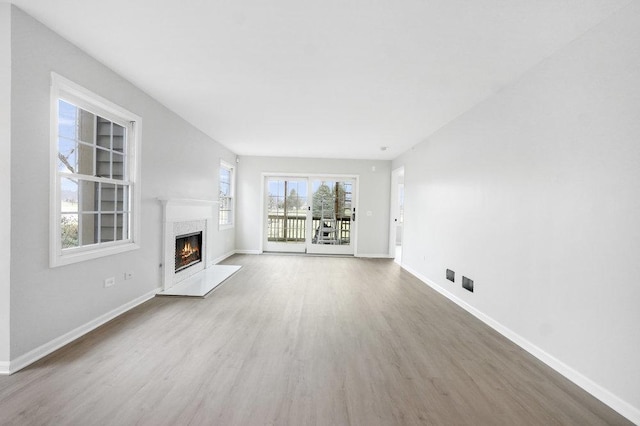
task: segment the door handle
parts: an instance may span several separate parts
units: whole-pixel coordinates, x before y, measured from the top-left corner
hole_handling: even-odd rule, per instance
[[[355,207],[353,210],[352,217],[352,221],[355,222],[356,218],[356,216]]]

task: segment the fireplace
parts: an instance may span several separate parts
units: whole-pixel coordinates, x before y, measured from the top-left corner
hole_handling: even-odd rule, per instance
[[[175,237],[175,272],[181,271],[202,261],[202,231],[181,235]]]

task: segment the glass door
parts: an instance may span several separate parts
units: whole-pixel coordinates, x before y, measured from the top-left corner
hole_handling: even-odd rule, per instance
[[[336,254],[354,254],[354,239],[356,223],[355,202],[355,179],[335,178],[312,178],[311,183],[311,218],[308,231],[309,237],[307,245],[307,253]]]
[[[277,252],[328,254],[354,254],[355,230],[355,178],[286,177],[268,176],[265,180],[265,219],[264,251]]]
[[[308,180],[303,178],[268,177],[265,179],[266,225],[266,238],[264,246],[264,251],[289,252],[305,252],[308,236],[307,217],[309,213],[308,190]]]

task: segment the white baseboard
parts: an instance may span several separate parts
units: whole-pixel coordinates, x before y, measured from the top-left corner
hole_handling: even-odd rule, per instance
[[[394,256],[390,256],[388,253],[378,254],[367,254],[359,253],[355,255],[354,256],[354,257],[363,258],[383,258],[392,259],[393,257]],[[256,255],[264,253],[263,252],[259,250],[235,250],[233,254],[252,254]],[[303,253],[292,253],[295,254],[305,254]]]
[[[262,251],[258,250],[235,250],[234,253],[237,254],[262,254]]]
[[[392,259],[393,257],[388,254],[389,253],[379,254],[367,254],[359,253],[354,256],[354,257],[363,258],[381,258]]]
[[[6,375],[10,374],[10,363],[8,362],[0,362],[0,375]]]
[[[504,336],[577,385],[632,422],[640,425],[640,409],[630,404],[603,387],[556,358],[494,319],[480,311],[413,269],[403,264],[402,268],[416,277],[435,290],[455,303]]]
[[[235,254],[237,252],[234,250],[232,250],[210,261],[207,267],[217,264],[222,261],[231,256]]]
[[[69,343],[75,340],[131,309],[154,297],[159,289],[155,289],[105,314],[83,325],[36,348],[10,362],[8,368],[8,374],[12,374],[24,368]]]

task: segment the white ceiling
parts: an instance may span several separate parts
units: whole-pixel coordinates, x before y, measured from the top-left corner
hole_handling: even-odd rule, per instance
[[[393,159],[475,105],[523,76],[526,71],[591,28],[631,0],[324,0],[315,2],[300,0],[182,0],[11,0],[15,4],[147,92],[208,135],[240,155],[264,155],[372,159]]]

